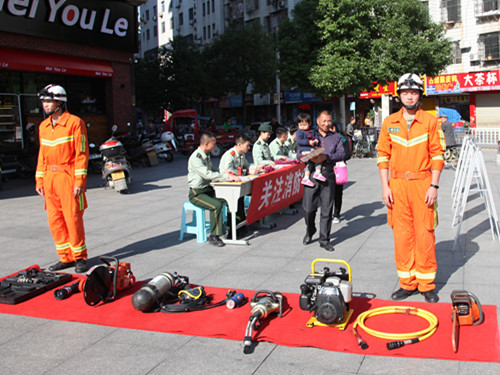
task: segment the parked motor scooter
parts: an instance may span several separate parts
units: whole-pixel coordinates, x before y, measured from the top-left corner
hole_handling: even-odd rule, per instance
[[[131,181],[131,166],[125,156],[126,151],[122,143],[116,138],[115,133],[117,129],[117,125],[112,125],[112,136],[101,145],[99,149],[102,155],[103,160],[102,177],[106,182],[106,187],[110,187],[123,194],[128,193],[128,185]]]
[[[158,157],[159,158],[168,162],[172,162],[174,159],[174,154],[177,150],[176,143],[175,145],[174,134],[170,131],[162,133],[160,139],[154,142],[155,151]]]

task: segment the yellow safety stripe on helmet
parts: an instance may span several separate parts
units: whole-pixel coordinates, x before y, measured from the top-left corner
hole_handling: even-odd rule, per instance
[[[75,252],[81,252],[85,250],[86,250],[86,245],[83,245],[79,247],[71,247],[72,251]]]
[[[387,157],[378,157],[377,160],[377,164],[384,162],[389,162],[390,159]]]
[[[443,160],[444,162],[444,158],[443,155],[437,155],[433,157],[432,156],[432,160]]]
[[[446,151],[446,144],[445,140],[444,133],[442,130],[438,130],[439,137],[440,141],[440,146],[441,144],[442,151]]]
[[[71,134],[71,136],[63,137],[53,140],[52,141],[47,139],[41,139],[41,143],[42,145],[51,147],[56,146],[60,144],[71,142],[72,142],[74,138]]]
[[[424,273],[416,272],[416,278],[421,279],[430,280],[434,280],[436,276],[436,274],[435,272],[429,273]]]
[[[67,249],[71,247],[70,243],[64,243],[66,244],[56,245],[56,250],[62,250]]]
[[[397,272],[399,277],[402,278],[410,278],[415,276],[416,272],[415,270],[412,270],[408,272],[404,271],[402,271],[398,270]]]
[[[42,171],[37,171],[35,175],[35,177],[42,177],[43,179],[44,175],[44,172]]]
[[[85,135],[82,134],[81,139],[81,152],[84,153],[85,153]]]
[[[390,134],[391,141],[405,147],[410,147],[423,143],[427,141],[429,137],[428,134],[425,134],[410,140],[407,140],[402,137],[398,136],[394,134]]]
[[[87,175],[87,169],[75,169],[75,176],[82,175]]]

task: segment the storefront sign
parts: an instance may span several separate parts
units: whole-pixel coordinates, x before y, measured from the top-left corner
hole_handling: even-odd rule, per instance
[[[470,73],[462,73],[458,75],[462,92],[489,91],[496,90],[500,90],[500,75],[499,70],[492,70],[494,71],[489,71]]]
[[[373,82],[372,86],[372,90],[370,91],[361,92],[360,95],[360,99],[380,98],[383,95],[389,94],[395,96],[396,94],[396,83],[394,82],[386,82],[385,86],[377,82]]]
[[[302,102],[302,93],[299,91],[286,91],[285,96],[286,103],[298,103]]]
[[[0,30],[8,32],[28,35],[55,40],[65,41],[135,52],[137,48],[137,19],[136,8],[124,1],[59,0],[0,0]]]
[[[426,87],[426,91],[427,95],[448,94],[459,93],[461,92],[459,79],[457,74],[453,74],[451,75],[442,75],[434,77],[426,77],[425,81]]]
[[[465,92],[487,91],[500,90],[500,75],[499,70],[495,70],[491,71],[487,71],[470,73],[462,73],[441,75],[434,77],[426,77],[426,95],[449,94],[455,94]]]
[[[255,106],[266,105],[270,105],[270,94],[260,95],[262,94],[254,94],[253,97],[254,104]]]

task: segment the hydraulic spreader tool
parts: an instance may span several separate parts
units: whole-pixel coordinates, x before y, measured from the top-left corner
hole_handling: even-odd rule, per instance
[[[245,333],[243,353],[247,354],[251,353],[252,337],[252,329],[256,330],[261,326],[261,321],[267,318],[271,313],[277,313],[278,317],[282,317],[283,303],[284,296],[279,292],[273,292],[265,290],[261,290],[256,292],[250,303],[251,311],[251,315]]]

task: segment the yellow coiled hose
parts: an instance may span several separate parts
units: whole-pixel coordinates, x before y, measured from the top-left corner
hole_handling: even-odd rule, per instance
[[[399,306],[387,306],[366,311],[359,315],[353,326],[352,330],[358,341],[359,346],[363,349],[369,348],[367,344],[361,337],[357,331],[357,326],[361,327],[364,331],[373,336],[380,338],[391,340],[397,340],[386,344],[389,350],[390,350],[402,347],[402,346],[419,342],[424,340],[431,336],[436,331],[438,324],[438,320],[435,315],[425,310],[413,307]],[[366,326],[365,323],[366,319],[379,315],[388,314],[392,314],[394,313],[419,316],[420,317],[428,321],[429,325],[427,328],[420,331],[407,333],[388,333],[377,331]]]

